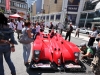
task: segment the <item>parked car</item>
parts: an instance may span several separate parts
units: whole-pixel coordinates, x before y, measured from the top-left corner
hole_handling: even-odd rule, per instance
[[[80,28],[80,33],[89,34],[91,34],[93,31],[83,28]]]
[[[74,31],[75,30],[76,30],[77,27],[74,25],[72,25]]]
[[[41,33],[38,35],[37,36],[33,44],[32,45],[32,52],[33,54],[32,59],[30,64],[30,68],[50,68],[55,70],[64,69],[71,69],[69,68],[80,69],[85,70],[86,67],[83,64],[83,63],[79,60],[80,52],[79,48],[74,44],[68,41],[64,40],[62,36],[60,34],[56,33],[55,34],[51,36],[51,34],[47,33],[46,34],[42,33]]]

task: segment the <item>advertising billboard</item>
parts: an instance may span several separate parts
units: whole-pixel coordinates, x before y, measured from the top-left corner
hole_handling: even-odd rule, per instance
[[[6,0],[6,10],[10,10],[10,0]]]
[[[80,0],[68,0],[67,12],[68,11],[73,12],[77,12],[78,11],[79,3],[80,5]]]

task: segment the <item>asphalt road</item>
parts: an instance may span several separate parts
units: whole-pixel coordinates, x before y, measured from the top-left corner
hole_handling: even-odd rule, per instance
[[[78,72],[74,72],[68,71],[62,72],[50,70],[43,69],[45,70],[40,69],[39,71],[39,69],[35,70],[26,70],[28,69],[24,66],[23,57],[23,51],[22,46],[23,45],[19,44],[15,46],[16,50],[15,52],[11,54],[12,61],[13,61],[16,68],[17,74],[18,75],[94,75],[91,71],[90,66],[89,65],[84,63],[85,67],[86,65],[87,71],[84,73]],[[72,37],[71,39],[71,43],[72,42],[78,45],[83,42],[85,41],[80,39],[81,38],[76,38]],[[5,75],[11,75],[10,72],[10,71],[7,64],[6,63],[4,59],[4,63]],[[17,37],[16,34],[15,32],[15,37]],[[30,54],[30,58],[31,60],[31,56]]]

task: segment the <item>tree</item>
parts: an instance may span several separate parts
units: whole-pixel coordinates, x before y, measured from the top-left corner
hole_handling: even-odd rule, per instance
[[[4,13],[4,9],[3,11],[0,7],[0,12]]]

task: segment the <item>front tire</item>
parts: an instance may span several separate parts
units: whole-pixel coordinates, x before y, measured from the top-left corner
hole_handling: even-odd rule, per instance
[[[86,34],[89,34],[89,32],[86,32]]]

